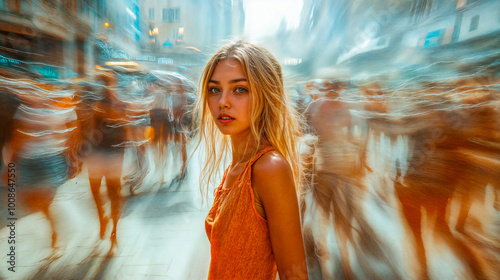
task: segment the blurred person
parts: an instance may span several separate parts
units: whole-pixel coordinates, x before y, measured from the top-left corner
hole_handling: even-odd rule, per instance
[[[19,205],[26,205],[28,210],[32,212],[42,212],[48,220],[52,232],[51,241],[54,256],[58,248],[57,243],[58,237],[55,218],[50,208],[58,187],[77,174],[73,167],[78,165],[72,160],[69,141],[76,127],[76,116],[72,102],[72,91],[66,90],[61,86],[45,82],[37,82],[33,80],[16,81],[10,88],[21,101],[13,117],[12,134],[4,150],[4,164],[12,163],[16,165],[15,182],[17,194],[20,200]]]
[[[486,259],[495,260],[494,253],[500,250],[500,246],[492,244],[490,240],[497,237],[488,230],[487,224],[491,223],[492,213],[498,210],[498,192],[500,188],[499,180],[500,174],[500,113],[494,104],[496,92],[488,87],[489,81],[484,77],[473,77],[466,79],[461,79],[457,84],[457,91],[463,95],[461,99],[462,107],[460,114],[465,120],[461,122],[463,134],[467,137],[464,145],[458,150],[472,165],[470,177],[464,178],[464,182],[457,188],[456,193],[460,201],[460,206],[455,229],[466,237],[482,253],[490,255]],[[486,208],[487,190],[488,185],[492,187],[495,197],[491,208]],[[482,206],[484,215],[480,218],[469,215],[474,206],[474,202],[478,202],[474,207]],[[490,267],[498,267],[498,261],[490,263]]]
[[[185,178],[187,173],[187,141],[189,133],[191,129],[190,125],[192,122],[191,107],[193,104],[192,98],[189,98],[189,95],[181,79],[172,79],[171,92],[172,112],[174,117],[173,124],[173,140],[176,145],[180,144],[181,148],[180,147],[182,163],[180,174],[173,180],[176,181],[181,180]]]
[[[95,201],[100,224],[100,229],[99,234],[101,239],[104,239],[109,219],[105,214],[104,206],[105,202],[101,197],[100,192],[101,182],[104,176],[108,196],[111,207],[111,211],[112,229],[110,238],[111,246],[109,252],[112,256],[116,250],[117,242],[117,236],[116,238],[117,227],[123,205],[123,198],[121,194],[121,182],[124,154],[124,147],[123,143],[130,138],[129,131],[129,121],[126,117],[128,106],[117,97],[116,88],[117,84],[116,75],[112,72],[103,72],[95,78],[104,84],[100,90],[101,99],[94,103],[88,116],[87,127],[84,128],[84,133],[88,135],[88,140],[89,150],[85,159],[85,163],[87,167],[91,191]]]
[[[87,156],[91,149],[89,142],[91,134],[89,131],[84,130],[90,126],[92,108],[99,98],[95,92],[96,90],[96,86],[87,81],[74,80],[70,87],[74,91],[73,102],[75,105],[75,112],[77,117],[75,130],[71,138],[68,139],[68,142],[71,147],[72,154],[70,156],[75,160],[76,166],[76,172],[81,172],[83,163],[86,156]]]
[[[361,156],[362,165],[367,170],[374,173],[382,181],[379,187],[374,188],[378,196],[382,198],[385,202],[389,202],[389,197],[393,194],[393,190],[390,185],[396,174],[393,164],[394,160],[398,161],[402,155],[391,154],[399,135],[391,126],[387,98],[387,91],[381,87],[380,81],[371,81],[358,87],[359,92],[365,98],[364,107],[364,111],[366,115],[366,131],[365,131],[363,148]],[[390,140],[388,144],[386,140]]]
[[[156,166],[152,165],[153,157],[158,156],[158,150],[154,151],[154,156],[148,155],[149,147],[154,144],[157,139],[154,134],[153,119],[151,112],[152,107],[156,104],[155,95],[156,86],[155,85],[158,80],[155,76],[147,72],[142,71],[140,72],[132,72],[119,75],[119,85],[116,91],[126,109],[123,113],[123,121],[125,125],[126,133],[126,141],[118,145],[124,148],[125,152],[124,158],[127,163],[123,168],[123,183],[122,187],[126,187],[129,191],[130,196],[138,194],[139,190],[144,191],[146,190],[145,186],[151,187],[154,184],[149,180],[150,170],[155,170]]]
[[[419,278],[426,279],[430,277],[428,267],[430,247],[426,246],[423,234],[424,230],[430,230],[440,239],[434,239],[445,243],[456,257],[461,261],[467,271],[466,275],[477,277],[481,279],[488,279],[484,265],[484,259],[480,251],[475,250],[462,238],[453,234],[449,224],[447,210],[450,202],[454,195],[462,186],[468,188],[474,186],[474,163],[460,150],[467,146],[468,134],[466,128],[467,119],[461,117],[461,109],[454,109],[454,104],[449,98],[441,94],[436,94],[436,83],[425,83],[427,95],[422,95],[418,103],[417,114],[401,119],[399,131],[408,135],[410,149],[408,163],[408,170],[395,181],[395,191],[400,204],[404,219],[414,240],[418,270],[417,274]],[[424,210],[427,223],[424,223]]]
[[[0,83],[0,127],[2,128],[0,131],[0,169],[8,165],[8,162],[4,162],[3,155],[3,148],[5,144],[9,142],[12,136],[13,129],[14,115],[21,102],[20,98],[14,94],[9,90]]]
[[[182,180],[187,175],[187,140],[191,130],[191,106],[193,103],[193,96],[194,86],[189,85],[193,82],[177,73],[166,71],[156,70],[151,73],[157,80],[147,85],[147,90],[154,98],[149,112],[153,131],[153,136],[150,145],[153,151],[154,163],[154,173],[160,185],[167,183],[165,176],[169,173],[168,167],[169,157],[173,158],[175,164],[177,160],[177,152],[180,151],[180,155],[182,162],[180,169],[180,173],[173,179],[172,183]],[[171,147],[171,154],[167,153]]]
[[[364,109],[367,113],[371,114],[366,120],[368,129],[370,134],[377,138],[380,137],[381,133],[387,132],[387,119],[386,114],[389,113],[388,107],[388,103],[386,99],[385,93],[381,86],[379,82],[370,82],[370,83],[359,86],[359,89],[366,99],[366,101],[364,104]]]
[[[166,164],[167,162],[165,153],[169,143],[171,142],[174,137],[174,119],[171,98],[171,93],[168,89],[169,79],[168,81],[169,76],[165,73],[155,73],[155,75],[158,79],[158,81],[152,85],[152,92],[154,96],[154,101],[150,110],[151,125],[154,131],[153,135],[152,144],[157,152],[156,167],[155,167],[159,174],[161,184],[165,183],[164,179]]]
[[[389,257],[364,214],[362,204],[367,194],[363,181],[365,174],[361,159],[362,144],[355,139],[351,131],[351,114],[349,108],[340,98],[340,93],[348,87],[346,82],[338,80],[326,81],[319,85],[319,90],[323,95],[311,102],[305,114],[312,133],[317,136],[318,140],[314,154],[314,168],[312,178],[312,183],[304,196],[305,210],[303,216],[306,246],[310,268],[316,277],[326,279],[366,277],[370,278],[383,277],[377,269],[368,261],[369,257],[387,264],[393,278],[397,274],[389,261]],[[329,233],[332,228],[336,238],[340,255],[337,260],[335,249],[329,245]],[[352,270],[355,265],[362,267],[360,271]],[[349,255],[353,248],[355,257]],[[363,241],[356,240],[358,234]],[[356,264],[351,260],[357,260]]]
[[[208,279],[275,279],[278,271],[280,279],[308,279],[301,231],[299,209],[296,188],[299,184],[301,171],[297,148],[297,138],[301,132],[289,99],[284,92],[281,67],[274,57],[264,48],[245,42],[239,41],[226,44],[208,62],[203,72],[200,83],[200,92],[196,110],[200,127],[200,142],[205,141],[207,152],[207,162],[202,172],[202,182],[210,183],[222,159],[229,152],[233,160],[226,170],[221,183],[214,191],[215,201],[206,218],[205,229],[211,245],[211,260]],[[208,186],[200,189],[207,191]]]
[[[318,90],[317,94],[313,94],[313,100],[309,105],[305,113],[305,115],[308,121],[308,125],[313,130],[314,134],[319,135],[321,143],[330,139],[335,138],[349,130],[350,129],[345,129],[342,132],[342,128],[349,128],[351,125],[351,115],[348,107],[340,99],[340,93],[347,87],[347,83],[343,81],[336,81],[332,82],[324,81],[318,86]],[[340,128],[340,131],[333,128]]]

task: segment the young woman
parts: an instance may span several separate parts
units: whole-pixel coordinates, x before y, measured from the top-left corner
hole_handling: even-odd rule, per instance
[[[231,153],[232,161],[226,170],[221,183],[214,191],[215,200],[207,216],[205,226],[211,245],[211,260],[208,279],[275,279],[278,271],[281,279],[307,279],[307,270],[302,237],[296,188],[299,184],[301,171],[296,139],[300,136],[300,126],[288,97],[284,92],[281,67],[274,57],[264,48],[249,43],[238,41],[223,46],[210,60],[202,73],[196,111],[200,127],[200,142],[205,141],[207,152],[207,162],[202,173],[202,181],[209,183],[226,153]],[[207,190],[209,184],[204,184],[203,189]]]

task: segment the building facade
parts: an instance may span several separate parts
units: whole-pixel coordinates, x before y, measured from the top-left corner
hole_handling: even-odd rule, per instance
[[[440,6],[413,18],[412,23],[409,27],[401,43],[403,45],[424,48],[430,48],[453,43],[462,42],[500,31],[500,2],[493,0],[458,0],[451,2],[447,2],[448,6]],[[440,1],[426,1],[438,5]]]
[[[363,32],[364,28],[356,28],[348,27],[351,31],[356,29],[347,41],[355,43],[347,44],[348,48],[341,54],[337,63],[341,63],[360,55],[385,49],[389,52],[401,47],[406,48],[414,48],[424,50],[446,45],[456,46],[461,43],[469,42],[482,37],[487,37],[500,32],[500,2],[493,0],[443,0],[439,1],[427,0],[416,0],[407,2],[401,7],[407,7],[406,11],[396,7],[392,12],[390,7],[379,10],[373,14],[378,15],[379,20],[375,17],[370,21],[377,23],[374,32]],[[354,20],[366,26],[371,17],[365,17],[365,23],[361,20]]]
[[[154,0],[139,0],[139,6],[143,35],[149,38],[148,43],[142,47],[151,49],[168,50],[176,49],[176,46],[184,47],[189,46],[202,50],[221,40],[229,38],[234,35],[241,35],[244,31],[244,20],[245,20],[242,0],[220,0],[214,1],[192,0],[172,0],[168,1]]]
[[[138,3],[141,20],[140,24],[144,40],[141,45],[142,53],[150,59],[146,67],[152,69],[163,69],[175,71],[188,75],[189,68],[195,68],[200,66],[206,56],[216,50],[227,39],[244,34],[245,17],[242,0],[218,0],[214,1],[194,0],[171,0],[167,1],[157,0],[139,0]]]
[[[94,69],[96,55],[93,38],[95,30],[99,29],[101,19],[105,17],[104,12],[107,4],[102,0],[50,0],[46,1],[32,0],[0,0],[0,63],[2,74],[7,75],[19,72],[47,78],[67,78],[84,77],[90,74]]]

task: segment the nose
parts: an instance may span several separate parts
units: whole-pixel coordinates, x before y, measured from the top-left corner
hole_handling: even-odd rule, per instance
[[[223,109],[223,108],[227,109],[231,107],[229,92],[224,90],[221,94],[219,100],[219,108]]]

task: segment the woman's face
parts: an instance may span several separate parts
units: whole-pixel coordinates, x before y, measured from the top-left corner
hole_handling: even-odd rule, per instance
[[[248,81],[238,60],[234,59],[224,59],[219,62],[214,70],[213,74],[209,81],[208,88],[208,94],[207,98],[210,111],[216,124],[222,133],[234,137],[246,137],[250,131],[250,94]]]

